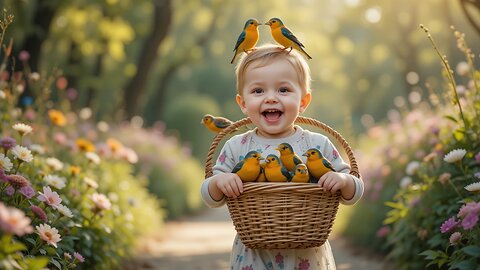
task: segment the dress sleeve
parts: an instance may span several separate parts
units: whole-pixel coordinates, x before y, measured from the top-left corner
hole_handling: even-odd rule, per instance
[[[323,147],[322,152],[326,158],[330,161],[337,172],[348,174],[351,177],[355,184],[355,193],[351,199],[347,200],[341,197],[340,203],[347,205],[352,205],[359,201],[363,194],[364,190],[364,186],[363,181],[359,178],[349,174],[350,170],[349,164],[344,161],[335,147],[331,141],[327,137]]]
[[[219,155],[215,164],[212,169],[213,175],[216,175],[222,173],[227,173],[231,172],[236,163],[235,157],[238,155],[234,155],[234,147],[235,143],[234,143],[232,138],[226,142],[221,151]],[[215,201],[211,196],[208,190],[209,185],[211,177],[209,177],[202,183],[201,190],[201,196],[205,204],[209,207],[214,208],[219,207],[225,204],[225,196],[219,201]]]

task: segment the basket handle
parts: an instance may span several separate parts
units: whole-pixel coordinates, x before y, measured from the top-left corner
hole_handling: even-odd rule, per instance
[[[360,176],[357,162],[350,146],[340,133],[335,130],[322,122],[309,117],[298,116],[294,123],[305,124],[317,127],[325,131],[337,140],[341,145],[345,151],[348,157],[350,166],[351,167],[350,174],[359,178]],[[228,134],[233,132],[242,126],[253,123],[248,117],[237,121],[220,132],[215,136],[212,142],[207,156],[205,168],[205,178],[211,177],[213,174],[212,168],[213,164],[213,157],[216,149],[221,140]]]

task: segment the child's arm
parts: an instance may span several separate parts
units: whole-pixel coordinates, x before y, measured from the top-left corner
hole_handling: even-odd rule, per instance
[[[356,186],[355,181],[351,175],[345,173],[333,172],[328,172],[319,178],[318,184],[322,187],[327,191],[334,193],[340,190],[342,197],[347,201],[351,200],[355,196]]]

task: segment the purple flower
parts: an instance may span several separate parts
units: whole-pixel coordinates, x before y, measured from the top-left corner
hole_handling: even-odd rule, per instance
[[[471,202],[467,203],[461,207],[457,215],[459,218],[463,218],[467,216],[468,214],[472,213],[479,214],[480,212],[480,202]]]
[[[21,51],[20,52],[18,56],[20,61],[28,61],[30,57],[30,55],[28,51],[23,50]]]
[[[2,168],[1,170],[0,168],[0,182],[8,182],[8,180],[7,176]]]
[[[46,223],[48,222],[48,218],[46,213],[45,213],[43,209],[35,205],[31,205],[30,208],[31,211],[41,220]]]
[[[0,146],[6,150],[8,150],[7,151],[15,146],[16,146],[16,140],[10,137],[6,137],[1,139],[0,140]]]
[[[21,187],[20,189],[20,193],[26,197],[27,199],[31,199],[35,194],[35,190],[31,187],[33,186],[28,185],[28,186]]]
[[[473,229],[478,222],[479,218],[477,214],[473,212],[470,212],[462,221],[462,226],[464,230],[469,230]]]
[[[455,228],[458,224],[459,222],[455,220],[455,217],[451,217],[442,224],[440,228],[441,233],[445,233],[450,231]]]
[[[14,195],[15,191],[15,190],[10,184],[5,190],[6,194],[11,197],[12,196]]]
[[[475,160],[477,164],[480,164],[480,152],[475,155]]]
[[[376,236],[380,238],[382,238],[388,235],[391,231],[390,227],[388,226],[384,226],[380,228],[379,228],[376,233]]]

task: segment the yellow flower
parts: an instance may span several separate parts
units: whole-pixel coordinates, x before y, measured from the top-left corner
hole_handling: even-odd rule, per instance
[[[76,140],[76,144],[78,148],[82,151],[89,152],[94,152],[95,150],[95,146],[89,141],[85,139],[81,138],[80,138]]]
[[[106,142],[110,149],[112,153],[118,153],[119,151],[119,150],[123,149],[123,144],[117,140],[113,138],[108,138]]]
[[[66,124],[66,118],[62,112],[60,111],[51,109],[51,110],[48,111],[48,114],[51,122],[56,125],[59,126],[65,126]]]
[[[69,170],[72,175],[76,175],[80,173],[81,168],[77,166],[71,166],[70,165]]]

